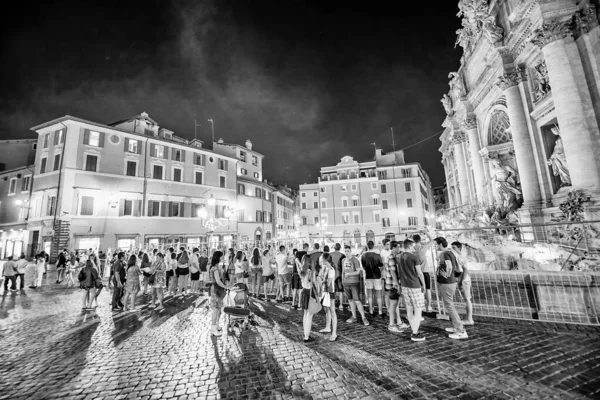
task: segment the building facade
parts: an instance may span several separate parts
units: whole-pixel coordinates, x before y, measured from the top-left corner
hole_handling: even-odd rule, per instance
[[[396,237],[401,234],[426,228],[432,224],[435,211],[430,179],[418,163],[405,163],[403,151],[385,154],[377,148],[374,161],[359,163],[349,156],[344,156],[336,166],[321,167],[321,175],[317,183],[300,185],[300,233],[302,237],[315,240],[351,243],[358,245],[365,244],[369,239],[379,242],[386,237]]]
[[[457,31],[457,44],[464,48],[459,71],[450,73],[449,92],[441,99],[447,114],[440,150],[445,171],[450,208],[475,205],[486,207],[517,209],[521,222],[547,222],[572,189],[582,190],[595,201],[600,193],[600,104],[600,80],[597,71],[600,66],[600,30],[598,26],[597,1],[553,0],[513,0],[499,1],[477,0],[469,2],[459,2],[463,28]]]

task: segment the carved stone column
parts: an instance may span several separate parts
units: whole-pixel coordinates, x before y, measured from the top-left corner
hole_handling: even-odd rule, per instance
[[[468,172],[465,155],[463,149],[463,144],[466,140],[466,137],[464,133],[456,130],[453,135],[454,155],[458,173],[457,182],[460,189],[461,199],[465,205],[466,204],[470,203],[471,193],[468,182]],[[455,206],[461,206],[464,204],[458,204]]]
[[[448,170],[449,170],[448,162],[449,164],[449,157],[445,152],[442,159],[442,161],[444,168],[445,175],[446,181],[446,185],[448,193],[449,204],[448,207],[451,208],[455,207],[454,200],[450,192],[450,187],[452,186],[452,182],[449,178]]]
[[[585,31],[575,18],[575,25],[572,20],[562,21],[556,19],[544,23],[540,29],[536,30],[532,42],[541,48],[546,62],[556,113],[562,136],[567,164],[571,174],[573,188],[589,191],[600,191],[600,166],[597,160],[598,151],[600,146],[598,138],[600,134],[593,107],[591,97],[581,59],[576,44],[571,36],[574,32],[576,36]]]
[[[477,127],[477,122],[475,117],[467,117],[463,122],[463,126],[468,136],[469,142],[469,149],[474,176],[477,200],[482,203],[487,203],[487,197],[484,191],[484,170],[483,161],[479,153],[480,147],[480,140]]]
[[[499,88],[504,91],[507,99],[507,109],[510,122],[510,127],[512,134],[516,160],[520,177],[525,205],[538,205],[541,201],[541,194],[539,182],[533,154],[533,148],[527,124],[527,115],[523,107],[523,103],[518,85],[522,83],[522,75],[518,72],[511,72],[499,77],[496,83]]]

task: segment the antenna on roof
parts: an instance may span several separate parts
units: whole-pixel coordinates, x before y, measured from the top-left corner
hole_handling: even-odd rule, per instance
[[[394,136],[393,127],[390,127],[391,135],[392,139],[392,143],[393,151],[395,151],[395,143]]]
[[[197,124],[197,122],[198,121],[194,120],[195,126],[194,132],[195,136],[194,137],[195,141],[197,138],[197,133],[196,129],[199,125],[201,127],[202,125],[201,124]]]

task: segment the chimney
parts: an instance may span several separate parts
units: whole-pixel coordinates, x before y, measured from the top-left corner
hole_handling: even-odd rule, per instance
[[[219,138],[217,142],[219,144],[223,144],[224,142],[225,141],[221,138]]]
[[[143,112],[139,115],[143,118],[147,118],[150,116],[145,112]]]
[[[377,148],[375,150],[375,157],[378,158],[376,157],[381,157],[383,155],[382,150],[383,149]]]
[[[248,139],[247,141],[246,139],[245,145],[248,150],[252,150],[252,142]]]

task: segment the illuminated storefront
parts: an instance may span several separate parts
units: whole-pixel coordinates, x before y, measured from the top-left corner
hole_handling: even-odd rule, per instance
[[[27,248],[28,231],[23,229],[16,229],[12,228],[7,230],[1,230],[0,237],[0,259],[5,259],[12,255],[15,258],[19,258],[21,254],[26,252]]]

